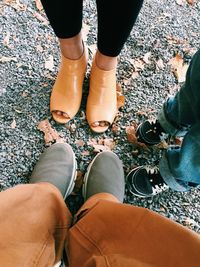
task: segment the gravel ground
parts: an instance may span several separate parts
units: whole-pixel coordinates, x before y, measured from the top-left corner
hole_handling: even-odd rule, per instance
[[[148,117],[155,118],[157,111],[169,94],[174,93],[180,86],[167,63],[178,52],[184,59],[187,64],[199,46],[200,35],[199,31],[200,25],[200,2],[189,6],[186,1],[182,1],[183,5],[178,5],[175,0],[146,0],[135,26],[121,54],[118,69],[118,78],[125,96],[125,105],[119,114],[114,131],[110,130],[100,136],[91,132],[86,122],[84,114],[88,83],[88,73],[85,80],[84,93],[81,110],[68,126],[62,126],[57,124],[51,119],[49,111],[49,98],[51,89],[55,79],[59,64],[59,51],[56,39],[45,17],[44,13],[36,8],[35,2],[26,0],[14,1],[3,0],[0,4],[1,43],[0,52],[0,95],[1,99],[0,104],[0,155],[1,168],[0,185],[0,191],[17,184],[28,183],[30,174],[39,156],[45,147],[43,133],[36,128],[39,122],[48,118],[53,128],[72,145],[77,157],[79,170],[83,173],[95,154],[92,147],[87,144],[91,138],[98,140],[104,138],[114,140],[116,144],[113,150],[123,161],[126,174],[134,166],[143,164],[153,166],[157,164],[160,154],[158,148],[152,148],[148,151],[135,149],[127,140],[125,129],[134,123],[139,123]],[[170,190],[151,198],[143,199],[130,196],[127,192],[125,201],[132,204],[149,208],[158,212],[200,233],[200,219],[199,190],[194,190],[188,193],[178,193]],[[86,0],[84,4],[84,22],[88,31],[87,42],[92,52],[96,39],[96,12],[95,1]],[[130,79],[133,72],[132,59],[142,58],[147,52],[151,52],[149,61],[136,79]],[[69,198],[69,205],[73,211],[78,207],[71,202],[81,202],[80,195]],[[164,64],[161,68],[156,67],[156,63],[160,58]],[[46,63],[53,57],[54,66]]]

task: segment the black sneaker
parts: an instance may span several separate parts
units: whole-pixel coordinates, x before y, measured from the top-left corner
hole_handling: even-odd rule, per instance
[[[146,121],[139,125],[136,132],[136,136],[139,142],[140,142],[144,143],[148,145],[154,145],[159,144],[162,140],[167,139],[168,135],[164,130],[158,121],[152,122],[148,120],[146,120]]]
[[[166,190],[169,188],[165,183],[158,170],[148,170],[142,166],[138,166],[140,167],[135,168],[128,173],[126,180],[127,178],[127,185],[129,192],[133,194],[134,195],[141,197],[150,197],[156,195],[161,192]]]

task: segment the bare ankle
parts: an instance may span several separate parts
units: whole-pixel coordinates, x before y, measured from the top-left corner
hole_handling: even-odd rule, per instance
[[[95,59],[96,63],[99,68],[106,71],[112,70],[116,68],[117,64],[117,57],[112,57],[103,55],[98,49],[95,57]]]
[[[63,56],[69,59],[75,60],[80,58],[83,53],[84,49],[81,32],[79,34],[71,38],[63,39],[59,38],[61,52]]]

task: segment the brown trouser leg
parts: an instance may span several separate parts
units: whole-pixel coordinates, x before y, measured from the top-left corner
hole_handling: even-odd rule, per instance
[[[0,193],[0,266],[11,267],[53,266],[54,263],[60,260],[65,242],[66,251],[68,255],[70,267],[92,267],[96,266],[101,267],[133,267],[160,266],[171,267],[176,266],[193,267],[198,267],[200,260],[200,239],[199,235],[149,210],[118,203],[115,197],[109,194],[98,194],[92,197],[85,203],[76,216],[74,225],[68,232],[71,222],[71,216],[58,190],[52,185],[45,183],[30,185],[21,185]]]
[[[114,196],[107,194],[97,194],[89,199],[80,210],[77,215],[77,223],[69,230],[69,243],[68,254],[70,267],[91,267],[95,266],[102,267],[144,267],[148,266],[171,267],[179,266],[190,267],[195,267],[200,266],[200,236],[184,227],[156,213],[146,209],[118,203]]]
[[[53,185],[46,183],[39,183],[41,184],[24,185],[20,185],[0,193],[0,266],[5,267],[31,267],[38,266],[43,267],[52,266],[61,259],[63,248],[65,243],[66,235],[71,224],[71,215],[66,206],[59,191]]]

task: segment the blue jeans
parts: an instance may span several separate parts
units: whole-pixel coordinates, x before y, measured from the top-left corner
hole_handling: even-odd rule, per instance
[[[186,77],[186,82],[175,96],[168,99],[164,104],[162,109],[158,115],[158,120],[165,131],[172,136],[184,136],[183,142],[181,147],[172,147],[167,150],[160,161],[159,166],[160,172],[164,180],[173,190],[180,191],[187,191],[192,187],[197,187],[200,183],[200,49],[194,56],[190,64]]]

